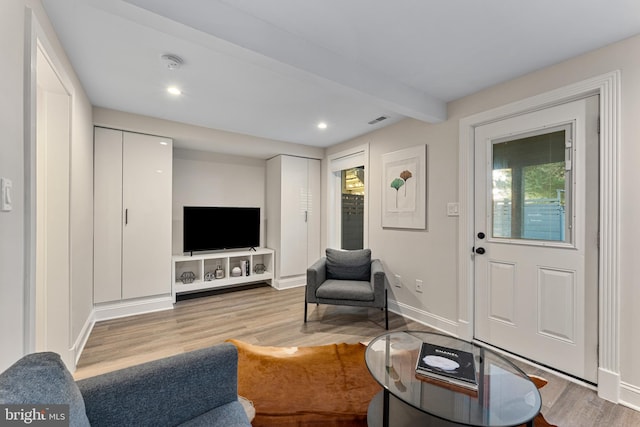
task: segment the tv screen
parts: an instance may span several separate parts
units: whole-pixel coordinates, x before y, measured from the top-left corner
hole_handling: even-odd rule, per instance
[[[260,208],[254,207],[222,207],[184,206],[183,211],[183,252],[190,252],[259,247],[260,242]]]

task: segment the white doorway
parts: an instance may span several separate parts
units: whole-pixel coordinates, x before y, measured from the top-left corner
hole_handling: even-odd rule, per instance
[[[328,196],[327,210],[328,218],[327,247],[342,249],[357,249],[368,248],[368,204],[369,164],[368,145],[362,145],[348,150],[333,154],[328,156],[327,192]]]
[[[57,59],[51,55],[52,49],[32,13],[30,23],[30,50],[26,59],[28,88],[26,122],[30,124],[26,134],[25,154],[27,174],[26,183],[27,192],[25,241],[27,258],[26,309],[26,352],[39,351],[52,351],[58,353],[70,371],[75,370],[71,332],[70,221],[70,164],[72,100],[68,79],[58,71],[62,69]]]
[[[475,273],[475,301],[474,338],[587,381],[596,383],[598,362],[597,284],[598,268],[598,137],[597,133],[598,95],[489,123],[475,128]]]
[[[620,373],[621,330],[620,321],[620,282],[619,247],[620,237],[619,218],[620,190],[619,159],[621,76],[619,69],[594,77],[462,118],[459,123],[459,200],[460,204],[459,233],[458,311],[457,336],[472,341],[474,332],[474,284],[475,258],[471,252],[475,244],[474,181],[474,150],[475,128],[489,123],[568,102],[595,94],[600,96],[599,114],[600,118],[599,146],[599,205],[598,296],[598,397],[618,403],[622,392]]]

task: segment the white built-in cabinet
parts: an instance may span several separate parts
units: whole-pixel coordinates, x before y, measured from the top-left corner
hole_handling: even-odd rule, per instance
[[[176,295],[214,289],[225,288],[257,282],[271,282],[274,276],[273,267],[274,251],[269,248],[258,248],[254,250],[231,250],[191,255],[173,255],[173,297],[175,303]],[[240,274],[235,277],[232,273],[232,268],[241,266],[243,262],[248,263],[249,269],[245,271],[240,270]],[[183,273],[194,273],[192,280],[185,281],[181,279]],[[215,277],[216,269],[221,269],[221,277]]]
[[[94,304],[109,303],[149,297],[166,296],[171,299],[172,160],[172,139],[99,127],[94,128]]]
[[[266,200],[267,224],[267,246],[275,250],[275,268],[274,287],[284,288],[306,284],[306,269],[320,257],[320,160],[284,155],[280,155],[267,160],[267,196]]]

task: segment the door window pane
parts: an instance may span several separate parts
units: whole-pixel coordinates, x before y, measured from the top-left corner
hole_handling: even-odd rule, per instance
[[[364,177],[364,166],[341,170],[341,249],[363,249],[364,213],[364,196],[365,192]]]
[[[570,202],[571,164],[570,160],[571,146],[569,138],[570,127],[565,125],[562,129],[543,134],[500,141],[493,144],[492,203],[493,237],[503,238],[571,242],[570,217],[567,212]]]

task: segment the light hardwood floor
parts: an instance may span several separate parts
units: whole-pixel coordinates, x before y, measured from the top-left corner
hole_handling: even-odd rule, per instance
[[[148,361],[216,344],[232,338],[255,344],[269,346],[307,346],[343,342],[352,343],[369,340],[385,332],[383,312],[373,309],[309,304],[309,322],[303,323],[303,287],[280,291],[267,286],[252,289],[181,301],[171,310],[112,320],[96,323],[79,361],[74,377],[80,379]],[[550,382],[541,391],[543,402],[542,413],[549,422],[563,427],[616,426],[640,426],[640,412],[602,400],[591,390],[521,362],[516,362],[526,373],[544,376]],[[390,330],[432,330],[429,328],[390,312]]]

